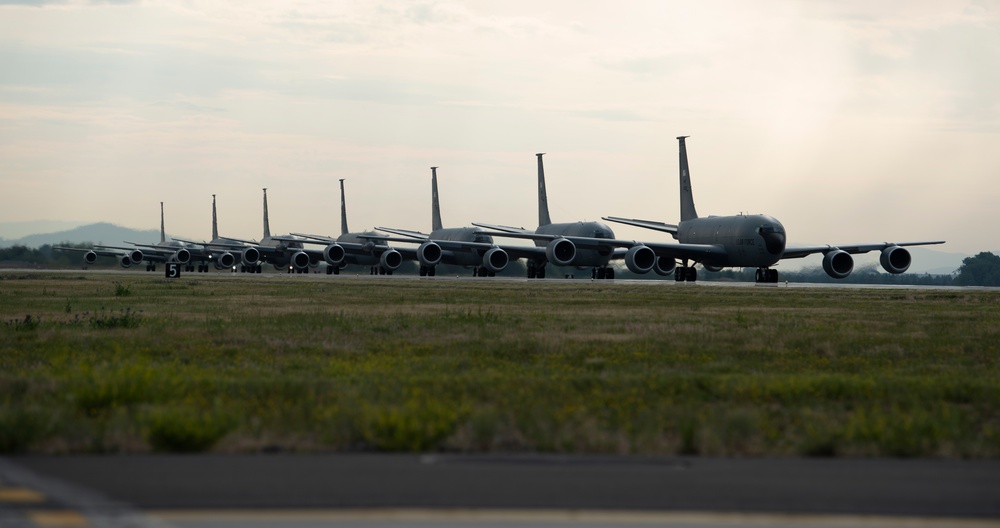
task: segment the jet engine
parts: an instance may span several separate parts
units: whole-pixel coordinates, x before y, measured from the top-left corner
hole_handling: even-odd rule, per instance
[[[676,261],[674,258],[666,257],[657,257],[653,270],[657,275],[664,276],[673,276],[676,268]]]
[[[298,251],[293,254],[290,260],[291,264],[296,270],[301,271],[308,269],[311,262],[310,256],[306,252],[302,251]]]
[[[87,251],[83,256],[85,263],[90,264],[94,264],[99,256],[93,251]]]
[[[182,248],[175,252],[172,257],[172,261],[178,263],[183,264],[187,264],[191,260],[191,254],[189,250]]]
[[[624,258],[626,266],[631,272],[638,274],[644,274],[649,272],[655,265],[657,258],[653,250],[646,246],[641,244],[630,247],[626,253]]]
[[[323,252],[323,257],[326,262],[331,265],[337,267],[341,266],[344,262],[346,257],[346,252],[343,247],[336,243],[333,243],[326,247]]]
[[[395,271],[402,263],[403,257],[396,249],[390,249],[383,252],[380,257],[380,266],[387,271]]]
[[[419,245],[416,252],[419,261],[421,265],[429,267],[435,266],[441,261],[442,255],[442,250],[439,245],[431,241],[427,241]]]
[[[128,268],[132,266],[132,261],[129,255],[122,255],[119,262],[122,268]]]
[[[899,274],[905,272],[909,267],[911,263],[911,254],[905,249],[898,246],[891,246],[882,250],[880,258],[881,265],[888,273]]]
[[[715,266],[702,264],[703,268],[707,271],[712,272],[718,272],[722,270],[724,268],[721,266]]]
[[[221,270],[227,269],[231,269],[235,263],[236,257],[230,252],[227,251],[220,254],[217,258],[215,264],[216,269]]]
[[[825,254],[822,263],[824,271],[830,276],[837,279],[842,279],[850,275],[853,270],[854,261],[850,254],[840,249],[835,249]]]
[[[143,260],[143,255],[142,251],[138,249],[131,250],[133,251],[128,252],[128,256],[132,264],[140,264]]]
[[[576,247],[574,243],[568,239],[560,237],[553,240],[546,246],[545,252],[547,260],[556,266],[569,266],[575,258],[576,254]]]
[[[245,266],[252,266],[259,262],[260,258],[260,252],[257,248],[253,247],[248,247],[242,251],[241,256],[241,263]]]
[[[504,270],[509,262],[509,255],[501,248],[495,247],[486,251],[483,256],[483,266],[493,273],[498,273]]]

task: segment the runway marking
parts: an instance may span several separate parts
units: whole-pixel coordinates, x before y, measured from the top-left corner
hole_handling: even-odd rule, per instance
[[[154,510],[145,512],[148,516],[168,522],[182,522],[273,523],[277,526],[282,522],[354,522],[487,523],[570,523],[604,525],[625,523],[631,525],[658,525],[753,526],[864,527],[879,528],[902,527],[924,528],[941,527],[974,528],[1000,528],[1000,519],[849,515],[741,513],[622,511],[584,510],[456,509],[377,509],[298,510]]]
[[[43,494],[31,489],[22,487],[0,487],[0,501],[10,503],[39,503],[44,502],[45,498]]]
[[[58,528],[74,528],[91,526],[85,516],[78,512],[74,511],[46,510],[29,510],[25,512],[25,516],[37,525],[41,527]]]

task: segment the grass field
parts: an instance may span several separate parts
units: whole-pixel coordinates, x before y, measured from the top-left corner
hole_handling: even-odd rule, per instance
[[[875,456],[993,458],[1000,456],[1000,293],[974,290],[818,289],[660,284],[430,280],[312,276],[192,276],[170,281],[152,275],[80,274],[4,274],[0,283],[0,452],[293,451],[401,451],[626,453],[749,456]]]

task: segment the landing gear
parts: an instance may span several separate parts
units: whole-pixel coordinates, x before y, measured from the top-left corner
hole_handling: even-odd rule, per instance
[[[605,266],[601,267],[596,267],[592,269],[592,279],[602,280],[605,279],[611,280],[615,278],[615,273],[614,268]]]
[[[765,268],[758,268],[756,271],[756,283],[778,283],[778,271],[773,269]]]
[[[534,278],[545,279],[545,266],[544,262],[537,264],[535,262],[529,261],[527,264],[527,278],[531,279]]]
[[[679,266],[675,268],[674,277],[676,282],[696,282],[697,278],[697,270],[692,266],[688,266]]]
[[[473,267],[473,277],[495,277],[495,272],[490,271],[484,266]]]
[[[432,277],[436,275],[436,266],[420,266],[419,271],[419,276],[423,277],[426,276],[430,276]]]

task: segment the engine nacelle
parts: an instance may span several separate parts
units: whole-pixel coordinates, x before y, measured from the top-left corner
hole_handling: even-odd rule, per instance
[[[94,264],[99,256],[93,251],[86,251],[83,256],[84,262],[88,264]]]
[[[298,251],[291,256],[290,262],[294,269],[301,271],[308,269],[311,261],[310,256],[306,252],[302,251]]]
[[[248,247],[242,251],[241,256],[241,261],[244,266],[252,266],[259,262],[261,256],[260,252],[257,248],[253,247]]]
[[[380,257],[380,266],[387,271],[393,271],[399,268],[402,263],[403,259],[402,255],[395,249],[390,249],[383,252]]]
[[[723,267],[721,266],[714,266],[702,264],[703,268],[707,271],[712,272],[717,272],[722,271]]]
[[[337,243],[333,243],[326,247],[323,252],[323,257],[326,262],[331,265],[337,267],[342,265],[346,258],[346,252],[344,248]]]
[[[657,258],[653,250],[642,244],[630,247],[624,257],[626,267],[632,272],[638,274],[644,274],[649,272],[655,265]]]
[[[843,279],[850,275],[853,270],[854,262],[852,256],[848,253],[839,249],[835,249],[825,254],[822,263],[824,271],[830,276],[837,279]]]
[[[128,252],[128,256],[130,259],[132,264],[138,265],[142,262],[144,257],[142,251],[138,249],[135,249]]]
[[[576,254],[576,247],[574,243],[568,239],[564,238],[557,238],[549,243],[546,247],[545,252],[547,260],[555,266],[567,266],[571,264],[575,258]]]
[[[231,269],[234,265],[236,261],[236,257],[230,252],[226,251],[219,255],[216,260],[215,265],[216,269],[221,270],[227,269]]]
[[[441,261],[442,255],[442,250],[439,245],[431,241],[427,241],[419,245],[416,252],[419,261],[421,265],[429,267],[435,266]]]
[[[129,255],[126,254],[121,256],[119,262],[122,268],[128,268],[132,266],[132,261]]]
[[[676,261],[674,258],[666,257],[657,257],[653,270],[657,275],[664,276],[673,276],[676,268]]]
[[[483,266],[492,273],[499,273],[505,269],[509,262],[509,256],[503,249],[496,247],[486,251],[483,256]]]
[[[890,273],[897,274],[903,273],[909,268],[912,259],[908,250],[898,246],[890,246],[881,251],[880,262],[884,270]]]
[[[187,264],[191,260],[191,254],[189,250],[182,248],[175,252],[172,257],[172,261],[178,263],[183,264]]]

